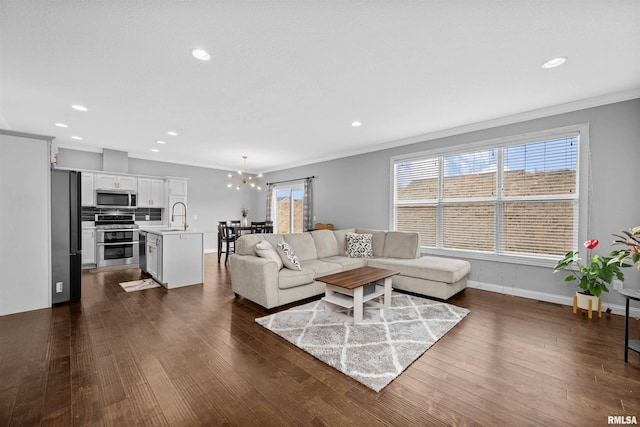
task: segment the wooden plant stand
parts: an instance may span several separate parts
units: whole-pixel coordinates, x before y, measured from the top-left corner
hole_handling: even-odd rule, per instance
[[[578,295],[576,292],[573,299],[573,313],[576,314],[578,307],[588,310],[588,318],[592,320],[592,313],[594,309],[593,304],[594,298],[588,298],[588,306],[586,307],[578,304]],[[601,318],[602,316],[602,300],[599,298],[597,298],[598,303],[597,308],[598,317]],[[588,297],[590,296],[585,296]]]

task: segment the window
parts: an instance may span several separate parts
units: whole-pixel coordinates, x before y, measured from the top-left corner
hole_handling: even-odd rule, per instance
[[[272,197],[273,203],[272,209],[274,221],[274,233],[299,233],[303,232],[303,219],[304,189],[303,184],[274,188],[273,193],[274,197]]]
[[[555,259],[569,251],[576,249],[579,229],[578,214],[581,203],[578,192],[579,185],[578,166],[580,155],[581,125],[567,129],[474,144],[470,148],[421,154],[393,160],[393,228],[402,231],[416,231],[420,233],[421,246],[441,250],[467,251],[490,257],[495,255]]]

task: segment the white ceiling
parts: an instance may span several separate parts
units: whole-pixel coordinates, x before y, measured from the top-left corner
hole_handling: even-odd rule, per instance
[[[100,151],[102,147],[126,151],[133,157],[235,170],[242,167],[242,155],[248,155],[247,169],[256,173],[398,145],[425,135],[563,104],[635,98],[640,95],[640,0],[566,1],[394,1],[388,0],[330,1],[244,1],[0,0],[0,127],[11,130],[55,136],[58,146]],[[541,63],[556,56],[568,56],[567,64],[552,70],[541,70]],[[208,62],[196,61],[189,52],[196,47],[206,48],[213,58]],[[88,112],[73,111],[71,104],[87,105]],[[70,125],[66,130],[54,126],[55,121]],[[357,129],[350,125],[355,119],[364,123]],[[166,135],[169,129],[180,133],[176,137]],[[82,136],[83,141],[73,141],[72,135]]]

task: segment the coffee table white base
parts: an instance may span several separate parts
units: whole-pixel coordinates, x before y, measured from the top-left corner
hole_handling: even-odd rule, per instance
[[[368,303],[372,305],[382,306],[385,310],[390,307],[392,286],[391,288],[391,277],[383,279],[383,284],[376,283],[375,291],[364,296],[364,285],[353,289],[348,289],[337,286],[326,284],[325,295],[322,299],[325,303],[325,310],[334,313],[337,307],[349,308],[353,308],[353,323],[356,324],[362,321],[364,304]],[[381,296],[384,300],[382,305],[372,300]]]

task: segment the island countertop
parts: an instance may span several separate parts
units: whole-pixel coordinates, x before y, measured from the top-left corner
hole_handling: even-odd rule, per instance
[[[171,229],[167,228],[163,228],[157,227],[158,228],[148,227],[144,227],[139,230],[149,233],[160,235],[186,234],[203,234],[203,231],[193,230],[186,230],[173,228]]]

